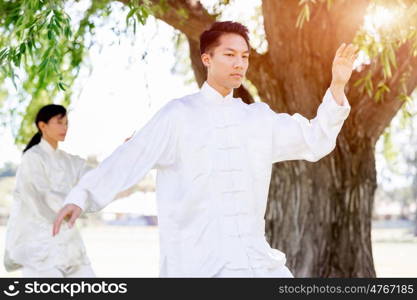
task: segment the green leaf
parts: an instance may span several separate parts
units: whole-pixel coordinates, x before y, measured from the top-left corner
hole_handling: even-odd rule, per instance
[[[0,61],[2,61],[8,54],[8,48],[5,48],[1,50],[0,53]]]
[[[72,35],[72,32],[70,27],[68,25],[66,28],[65,26],[64,33],[65,37],[68,39],[70,39]]]
[[[25,43],[22,43],[19,48],[19,52],[23,55],[25,53],[26,47]]]
[[[49,58],[46,58],[46,60],[45,58],[39,66],[38,71],[41,72],[43,71],[41,70],[44,70],[46,66],[47,66],[49,62]]]
[[[57,84],[60,90],[65,91],[66,91],[66,89],[63,82],[58,82],[58,84]]]
[[[52,30],[48,30],[47,35],[48,39],[51,40],[55,37],[54,36],[52,32]]]
[[[129,12],[126,17],[126,24],[130,23],[129,22],[129,20],[139,9],[139,7],[136,7],[132,8]]]

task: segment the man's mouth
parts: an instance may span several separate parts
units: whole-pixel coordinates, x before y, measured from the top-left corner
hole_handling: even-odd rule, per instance
[[[233,77],[242,78],[243,76],[243,75],[235,73],[230,75]]]

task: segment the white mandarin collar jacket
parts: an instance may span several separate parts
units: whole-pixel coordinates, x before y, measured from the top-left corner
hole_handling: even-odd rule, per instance
[[[24,154],[16,176],[16,184],[12,206],[9,219],[7,225],[4,263],[6,270],[11,271],[24,267],[30,267],[39,271],[55,268],[68,272],[80,265],[89,263],[81,237],[75,226],[71,230],[65,224],[58,236],[52,237],[52,224],[64,201],[65,197],[85,172],[91,169],[84,160],[77,156],[71,155],[61,150],[53,148],[46,140],[42,139],[40,143],[27,150]]]
[[[250,268],[281,268],[286,262],[285,254],[270,247],[265,237],[265,224],[264,220],[272,163],[287,160],[301,160],[316,161],[328,154],[334,149],[337,136],[351,109],[346,98],[342,107],[337,104],[328,89],[313,121],[308,120],[298,114],[291,115],[273,112],[266,103],[255,103],[248,105],[230,94],[223,97],[205,82],[199,92],[169,102],[130,140],[118,148],[95,169],[86,174],[66,198],[65,204],[74,203],[86,211],[98,211],[112,201],[117,193],[135,184],[152,168],[157,168],[157,201],[160,238],[160,276],[187,277],[211,277],[223,268],[234,270]]]

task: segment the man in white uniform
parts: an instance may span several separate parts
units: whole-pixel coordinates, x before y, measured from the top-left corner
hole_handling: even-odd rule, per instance
[[[291,115],[273,112],[266,103],[261,102],[248,105],[238,98],[233,98],[233,89],[240,86],[249,65],[249,47],[247,29],[242,24],[231,22],[217,22],[200,36],[201,59],[207,70],[207,79],[199,92],[170,101],[139,131],[127,142],[118,148],[95,169],[86,174],[71,191],[54,223],[53,234],[57,234],[64,219],[68,218],[71,227],[83,211],[92,212],[100,210],[112,201],[117,193],[135,184],[152,168],[157,168],[157,201],[160,238],[160,277],[293,277],[287,267],[285,254],[270,247],[266,240],[264,216],[266,207],[272,164],[279,161],[302,159],[315,162],[334,150],[337,136],[351,109],[344,93],[344,87],[350,78],[355,57],[355,47],[342,45],[338,50],[333,65],[333,78],[314,119],[309,121],[298,114]]]

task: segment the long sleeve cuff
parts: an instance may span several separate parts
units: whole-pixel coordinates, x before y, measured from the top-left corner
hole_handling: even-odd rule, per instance
[[[70,192],[67,196],[64,202],[64,206],[68,204],[74,204],[80,207],[83,211],[84,212],[86,208],[86,205],[88,196],[87,191],[86,191],[81,188],[77,186],[76,185]]]
[[[329,88],[327,90],[324,97],[323,102],[330,117],[331,117],[336,120],[345,120],[348,116],[350,112],[351,108],[351,107],[346,96],[344,96],[343,105],[339,105],[334,98]]]

